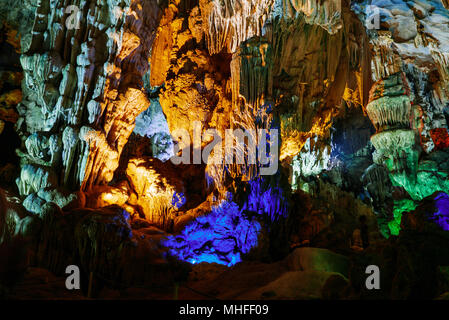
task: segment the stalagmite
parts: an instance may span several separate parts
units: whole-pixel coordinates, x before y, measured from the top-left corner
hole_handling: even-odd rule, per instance
[[[386,33],[381,33],[377,39],[372,40],[374,48],[374,54],[372,62],[373,78],[377,81],[387,77],[395,74],[401,71],[401,66],[402,62],[399,56],[395,51],[394,42],[391,38],[391,33],[385,32]]]

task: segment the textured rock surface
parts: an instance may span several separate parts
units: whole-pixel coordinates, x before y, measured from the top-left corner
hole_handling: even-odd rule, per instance
[[[176,131],[180,129],[185,129],[193,136],[194,121],[200,122],[203,127],[203,131],[210,127],[216,128],[222,131],[229,121],[230,95],[227,88],[229,79],[229,62],[230,56],[223,54],[219,56],[210,56],[202,40],[204,36],[204,27],[198,7],[191,8],[190,14],[174,6],[170,6],[165,12],[152,49],[151,73],[150,82],[152,86],[164,85],[159,96],[159,101],[163,111],[167,118],[168,127],[175,141],[179,141]]]
[[[334,277],[341,280],[339,290],[345,289],[347,281],[340,274],[336,273],[321,271],[310,270],[308,271],[304,271],[288,272],[284,274],[279,278],[265,286],[247,295],[259,299],[269,295],[271,299],[278,299],[283,300],[288,299],[295,300],[322,299],[326,297],[323,294],[323,290],[327,283],[331,281]]]
[[[320,26],[331,34],[337,33],[342,27],[341,14],[342,16],[342,1],[335,1],[327,0],[323,1],[305,0],[294,0],[290,1],[284,2],[284,14],[294,15],[302,12],[305,16],[305,21],[311,24],[315,24]],[[293,7],[295,11],[292,10]]]
[[[148,50],[153,39],[152,34],[156,27],[159,8],[155,3],[148,1],[141,3],[134,1],[124,3],[111,1],[98,6],[89,6],[89,2],[73,3],[88,8],[85,15],[80,15],[78,28],[69,28],[68,16],[60,14],[67,4],[58,3],[50,7],[48,1],[39,2],[32,38],[23,38],[21,63],[25,74],[24,99],[18,108],[20,116],[18,127],[27,146],[27,151],[22,157],[24,164],[22,171],[37,163],[44,165],[40,168],[43,176],[50,175],[56,167],[64,173],[54,184],[70,189],[88,188],[94,185],[104,184],[110,181],[117,166],[121,152],[133,128],[135,119],[148,103],[142,88],[142,76],[147,69]],[[29,182],[20,180],[21,194],[29,194]],[[149,16],[143,17],[142,12],[152,12]],[[51,21],[42,18],[48,15],[53,17]],[[128,63],[141,58],[141,63]],[[122,72],[128,73],[126,77],[120,77]],[[47,155],[50,159],[41,159]],[[89,20],[85,17],[96,17]],[[108,50],[97,49],[103,47]]]
[[[131,159],[126,172],[129,183],[134,192],[128,201],[130,205],[134,206],[136,211],[149,221],[154,223],[160,227],[165,228],[169,227],[173,222],[175,211],[183,206],[186,202],[185,193],[185,189],[183,183],[175,174],[175,168],[164,166],[162,162],[156,159],[142,158],[140,159]]]
[[[225,52],[231,53],[235,52],[241,43],[254,36],[261,35],[263,26],[268,17],[271,10],[274,0],[263,1],[259,0],[252,0],[248,1],[238,0],[227,0],[223,1],[213,0],[200,0],[200,9],[205,32],[208,49],[210,54],[215,54],[219,53],[224,49]]]
[[[9,243],[14,237],[25,238],[34,237],[39,233],[41,225],[39,219],[29,213],[25,209],[20,203],[19,199],[10,196],[4,192],[4,190],[0,189],[0,243]]]

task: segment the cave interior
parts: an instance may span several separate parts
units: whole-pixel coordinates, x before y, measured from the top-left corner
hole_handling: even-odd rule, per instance
[[[0,0],[0,299],[244,299],[449,299],[449,2],[445,0],[25,0]],[[367,284],[368,266],[379,268],[381,287],[374,291]],[[73,265],[80,273],[80,290],[67,290],[67,276]]]

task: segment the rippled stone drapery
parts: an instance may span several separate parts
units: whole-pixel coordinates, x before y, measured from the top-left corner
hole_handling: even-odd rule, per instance
[[[254,36],[261,35],[263,26],[268,17],[272,6],[275,0],[227,0],[223,1],[215,0],[200,0],[200,6],[208,49],[210,54],[217,54],[223,50],[229,53],[235,52],[242,42]]]

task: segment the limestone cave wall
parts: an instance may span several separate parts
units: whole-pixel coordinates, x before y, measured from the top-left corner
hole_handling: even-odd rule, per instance
[[[30,264],[61,274],[68,263],[81,265],[84,273],[93,274],[108,285],[162,284],[179,277],[186,264],[209,262],[231,266],[248,260],[272,263],[283,259],[297,247],[318,247],[347,253],[366,249],[359,243],[360,223],[368,225],[372,247],[384,248],[387,242],[416,231],[436,219],[441,230],[449,230],[440,218],[422,218],[427,215],[449,216],[449,212],[437,210],[449,192],[449,125],[449,3],[445,0],[121,0],[28,0],[13,6],[14,1],[0,0],[0,148],[0,243],[8,243],[18,238],[27,240]],[[251,148],[221,145],[212,149],[210,143],[218,135],[224,139],[230,129],[249,133],[247,140],[265,138],[255,151],[260,159],[271,153],[266,163],[251,162]],[[241,151],[243,162],[235,164],[217,156]],[[269,175],[262,174],[268,167],[277,169]],[[394,286],[388,294],[401,296]]]

